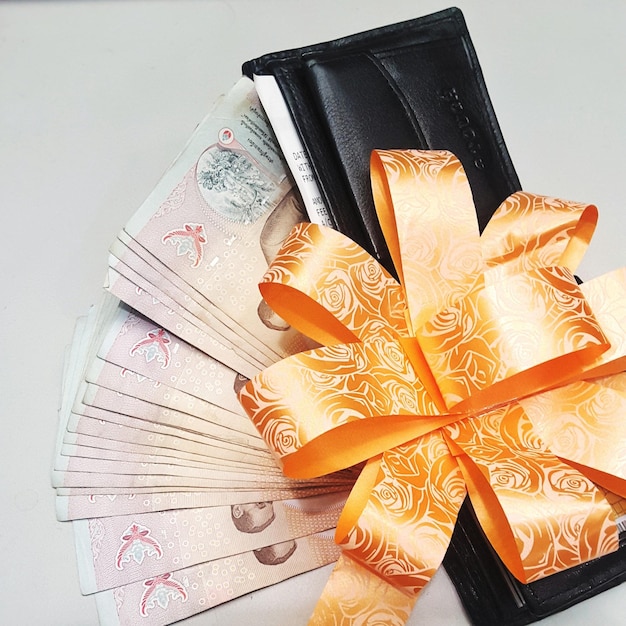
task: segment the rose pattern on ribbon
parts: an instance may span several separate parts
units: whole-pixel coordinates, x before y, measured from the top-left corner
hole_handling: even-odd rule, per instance
[[[447,151],[375,151],[372,157],[372,186],[379,218],[399,278],[398,282],[356,244],[333,230],[301,223],[291,233],[260,286],[263,297],[281,317],[323,346],[278,362],[254,378],[241,392],[240,401],[288,475],[297,479],[317,476],[366,462],[339,521],[335,540],[344,548],[311,620],[315,624],[405,623],[418,594],[441,564],[466,492],[489,541],[512,573],[523,582],[530,582],[618,549],[615,515],[600,486],[626,497],[626,379],[626,274],[621,270],[578,286],[573,274],[593,233],[598,213],[594,206],[519,192],[506,199],[480,236],[469,186],[460,162]]]

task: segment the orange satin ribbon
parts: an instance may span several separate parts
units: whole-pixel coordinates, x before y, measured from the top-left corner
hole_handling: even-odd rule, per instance
[[[279,315],[324,347],[287,358],[262,372],[241,391],[242,404],[289,476],[299,479],[321,475],[367,461],[339,521],[336,538],[344,550],[312,618],[314,624],[405,623],[418,593],[441,565],[466,491],[487,536],[509,570],[522,582],[529,582],[618,549],[614,512],[598,485],[626,497],[626,378],[626,271],[622,270],[578,286],[573,275],[596,226],[596,207],[519,192],[507,198],[479,237],[471,193],[462,166],[451,153],[440,151],[376,151],[371,158],[372,185],[379,219],[401,282],[395,280],[359,246],[335,231],[306,223],[295,227],[261,284],[262,294]]]

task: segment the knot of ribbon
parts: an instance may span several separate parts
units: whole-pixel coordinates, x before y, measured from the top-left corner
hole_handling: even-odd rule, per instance
[[[296,225],[260,285],[263,297],[280,316],[322,346],[277,362],[249,382],[240,394],[240,401],[289,477],[310,478],[365,463],[338,522],[336,538],[343,551],[312,617],[311,624],[405,623],[418,594],[441,564],[465,496],[469,495],[482,529],[509,571],[522,582],[530,582],[618,549],[618,532],[606,491],[626,497],[626,348],[626,272],[624,268],[578,286],[573,274],[592,236],[597,219],[596,207],[518,191],[504,201],[480,236],[471,193],[462,165],[449,151],[374,151],[371,162],[372,187],[379,220],[399,278],[395,279],[366,252],[339,232],[312,224]]]

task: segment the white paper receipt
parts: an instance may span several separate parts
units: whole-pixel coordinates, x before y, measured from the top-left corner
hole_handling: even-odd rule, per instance
[[[329,213],[320,193],[308,156],[301,142],[279,87],[273,76],[267,75],[260,76],[254,75],[254,82],[257,93],[272,127],[290,170],[302,197],[309,219],[313,223],[328,226],[333,225]]]

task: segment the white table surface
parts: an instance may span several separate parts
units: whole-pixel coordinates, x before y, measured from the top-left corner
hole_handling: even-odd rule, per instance
[[[351,1],[245,0],[219,1],[143,1],[0,2],[0,451],[0,624],[62,626],[98,624],[95,603],[79,593],[71,525],[56,522],[50,476],[64,345],[70,340],[75,319],[99,298],[106,267],[108,245],[160,177],[217,96],[238,79],[241,61],[270,51],[317,42],[446,8],[446,2],[430,0]],[[626,98],[626,4],[623,0],[502,2],[460,0],[510,152],[525,190],[598,203],[601,223],[579,273],[588,278],[624,264],[624,198],[626,127],[623,111]],[[330,571],[325,569],[243,598],[189,620],[190,624],[304,625]],[[450,625],[467,623],[446,575],[440,572],[421,597],[409,624]],[[542,622],[549,625],[626,624],[626,585]]]

